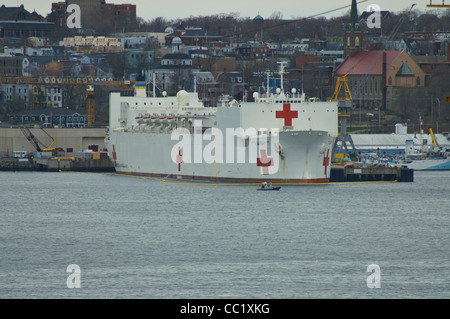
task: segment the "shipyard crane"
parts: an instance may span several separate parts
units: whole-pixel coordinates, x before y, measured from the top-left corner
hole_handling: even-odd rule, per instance
[[[31,131],[27,126],[20,126],[20,128],[22,132],[27,139],[33,146],[37,152],[50,152],[54,153],[56,149],[54,146],[55,142],[55,139],[47,132],[42,128],[40,128],[46,135],[52,139],[51,145],[47,146],[38,139],[37,138]]]
[[[427,7],[442,8],[450,8],[450,4],[445,4],[445,0],[442,0],[442,4],[434,4],[433,5],[432,0],[430,0],[430,4],[428,5],[427,6]]]
[[[434,147],[438,147],[438,144],[434,134],[432,128],[429,128],[429,131],[433,144]]]
[[[399,21],[390,34],[388,38],[388,41],[392,41],[394,39],[398,32],[405,19],[405,15],[401,15],[400,19]],[[413,8],[416,4],[412,4],[409,10],[408,15],[408,17],[410,13]]]
[[[20,128],[22,132],[26,138],[33,146],[37,152],[42,152],[42,149],[40,145],[42,145],[42,144],[32,133],[27,126],[20,126]]]
[[[87,99],[86,103],[88,127],[95,127],[95,102],[94,85],[104,86],[109,87],[115,87],[124,89],[128,89],[133,87],[136,81],[132,80],[130,81],[95,81],[91,84],[87,85]]]
[[[352,100],[352,96],[347,82],[347,78],[348,74],[343,75],[345,76],[338,77],[335,90],[333,95],[331,99],[332,101],[336,101],[341,100],[339,101],[344,101],[348,100],[348,101]],[[345,94],[345,98],[339,98],[340,90],[341,92],[342,87],[344,87]]]
[[[338,77],[335,90],[333,95],[330,100],[338,102],[338,108],[339,112],[338,117],[341,118],[341,131],[336,140],[334,148],[336,151],[337,144],[341,141],[341,146],[337,153],[342,153],[342,146],[349,153],[347,143],[350,144],[357,158],[356,151],[351,135],[348,134],[347,129],[347,119],[351,115],[347,114],[347,110],[353,107],[352,97],[350,89],[348,85],[347,78],[348,74],[343,75],[345,76]],[[344,97],[340,97],[340,93],[343,87],[344,89]]]

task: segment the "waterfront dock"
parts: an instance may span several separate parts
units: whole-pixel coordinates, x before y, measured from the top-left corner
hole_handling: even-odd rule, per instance
[[[414,181],[414,170],[403,167],[367,167],[359,168],[339,166],[332,166],[331,171],[330,183],[343,182],[379,182],[383,181],[412,182]]]
[[[115,166],[109,158],[94,159],[84,158],[66,158],[62,157],[60,158],[4,158],[0,160],[0,171],[38,171],[49,172],[68,171],[91,172],[115,172]],[[377,167],[357,168],[338,166],[332,166],[331,171],[330,183],[351,182],[387,182],[391,181],[404,182],[414,182],[414,170],[403,167]]]
[[[51,172],[60,171],[90,172],[115,172],[114,165],[110,159],[95,159],[75,158],[77,159],[69,158],[55,158],[49,159],[41,158],[39,159],[34,159],[34,166],[40,171],[47,171]]]
[[[32,171],[53,172],[66,171],[89,172],[115,172],[114,164],[112,162],[109,158],[94,159],[78,158],[71,158],[57,157],[55,158],[4,158],[0,160],[0,171]]]

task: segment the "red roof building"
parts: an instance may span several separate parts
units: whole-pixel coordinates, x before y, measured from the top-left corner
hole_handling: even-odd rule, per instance
[[[392,94],[393,88],[400,87],[423,87],[425,83],[425,74],[420,67],[409,55],[406,51],[360,51],[349,57],[341,64],[335,72],[335,79],[341,76],[347,75],[347,79],[353,98],[357,105],[364,107],[383,107],[383,96],[384,82],[386,85],[386,95]],[[386,77],[383,82],[383,53],[386,52]],[[384,107],[390,108],[390,104]]]

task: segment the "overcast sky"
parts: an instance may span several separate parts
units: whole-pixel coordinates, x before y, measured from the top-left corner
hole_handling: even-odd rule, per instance
[[[152,0],[106,0],[107,3],[129,3],[137,5],[137,16],[147,20],[157,17],[163,17],[169,20],[180,18],[185,18],[191,16],[203,16],[216,14],[237,12],[241,18],[249,17],[254,18],[258,13],[266,19],[275,12],[281,12],[283,18],[286,19],[308,17],[343,7],[351,5],[351,0],[253,0],[174,0],[170,1]],[[410,8],[413,3],[417,4],[415,8],[423,11],[430,10],[426,6],[430,0],[417,0],[413,1],[403,0],[358,0],[358,8],[359,12],[365,11],[370,4],[377,4],[384,11],[389,11],[398,12]],[[31,12],[35,10],[41,15],[46,16],[51,10],[51,3],[59,0],[1,0],[0,3],[9,6],[15,6],[23,4],[27,10]],[[327,17],[344,15],[349,9],[349,7],[323,15]],[[442,0],[433,0],[433,3],[442,4]],[[437,9],[442,11],[446,9]]]

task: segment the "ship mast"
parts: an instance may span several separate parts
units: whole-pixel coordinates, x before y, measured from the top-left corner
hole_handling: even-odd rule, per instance
[[[286,62],[278,62],[276,63],[280,64],[280,75],[281,77],[280,82],[281,80],[280,87],[281,90],[280,95],[282,95],[282,97],[285,97],[284,90],[284,83],[283,85],[284,79],[284,71]]]

